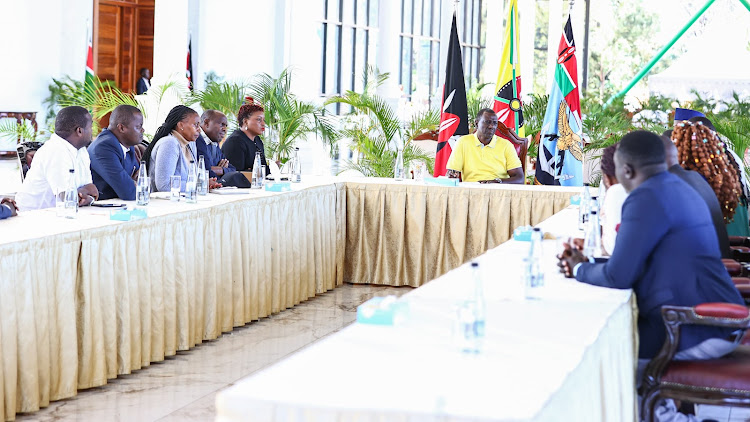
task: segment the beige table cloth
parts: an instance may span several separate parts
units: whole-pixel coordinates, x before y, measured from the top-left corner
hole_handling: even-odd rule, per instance
[[[308,178],[292,192],[282,194],[258,191],[240,195],[209,195],[193,205],[152,199],[147,220],[122,223],[110,220],[107,209],[83,208],[75,221],[56,217],[54,209],[28,212],[0,223],[0,408],[5,420],[13,420],[17,412],[32,412],[52,401],[74,396],[77,390],[101,385],[120,374],[127,374],[239,326],[280,311],[347,281],[397,285],[420,285],[501,241],[515,225],[535,222],[523,213],[551,213],[566,203],[572,192],[532,186],[489,188],[465,184],[463,188],[446,188],[385,180],[324,178]],[[376,236],[365,236],[353,251],[348,249],[358,235],[353,229],[363,217],[362,225],[371,218],[390,228],[380,234],[387,237],[399,235],[396,227],[431,229],[423,240],[425,251],[431,253],[436,235],[462,227],[469,246],[443,247],[441,264],[432,270],[427,259],[418,257],[416,248],[401,252],[396,261],[377,253],[378,267],[360,260],[372,258],[364,252],[380,241]],[[468,218],[476,204],[487,204],[481,213],[490,214],[488,206],[512,207],[502,229],[491,228],[501,223],[487,223],[487,235],[473,235],[481,226],[454,223],[454,219],[444,219],[442,231],[434,227],[435,212],[425,208],[439,202],[454,215],[461,207]],[[410,208],[397,213],[383,211],[384,218],[376,213],[379,201],[388,206],[399,201]],[[421,268],[409,273],[404,265],[420,264]]]
[[[569,205],[571,196],[580,192],[580,188],[462,183],[460,188],[420,184],[409,181],[398,182],[387,179],[368,178],[346,183],[346,256],[344,274],[346,281],[397,286],[407,285],[417,287],[508,240],[516,227],[537,224]]]

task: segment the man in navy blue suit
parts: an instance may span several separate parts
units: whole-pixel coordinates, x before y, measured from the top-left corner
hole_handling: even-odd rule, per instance
[[[17,215],[17,207],[15,201],[9,198],[3,198],[0,202],[0,220],[8,218]]]
[[[128,105],[119,105],[111,114],[108,128],[102,131],[96,139],[88,148],[88,152],[91,159],[91,170],[93,182],[99,190],[101,199],[120,198],[124,200],[136,200],[136,186],[133,177],[138,173],[139,165],[133,147],[141,142],[143,138],[143,115],[138,108]]]
[[[198,155],[204,155],[205,169],[209,171],[209,177],[215,177],[220,178],[232,172],[236,171],[235,167],[231,165],[222,152],[218,144],[223,140],[228,128],[228,121],[226,116],[222,113],[216,110],[209,109],[204,111],[201,117],[201,132],[196,142],[196,147]]]
[[[707,302],[744,303],[722,263],[717,237],[707,205],[698,193],[680,178],[668,172],[662,140],[658,135],[645,131],[634,131],[623,137],[614,156],[617,178],[629,194],[622,208],[622,219],[613,253],[608,261],[599,263],[588,262],[578,250],[567,247],[561,256],[560,266],[567,275],[589,284],[613,288],[634,290],[638,304],[638,329],[640,338],[639,361],[639,376],[649,359],[653,358],[664,343],[666,334],[661,314],[662,305],[693,306]],[[695,326],[686,326],[681,331],[681,338],[676,359],[708,359],[722,356],[732,351],[737,345],[738,336],[729,329]]]

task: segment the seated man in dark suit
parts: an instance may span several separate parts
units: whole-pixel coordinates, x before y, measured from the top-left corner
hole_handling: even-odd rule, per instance
[[[0,220],[8,218],[17,215],[17,207],[15,201],[9,198],[3,198],[0,202]]]
[[[665,150],[666,160],[669,172],[677,176],[698,192],[701,197],[707,204],[716,233],[722,258],[732,259],[732,256],[727,231],[722,212],[721,207],[714,191],[702,175],[694,171],[686,170],[679,165],[678,152],[676,147],[671,139],[671,130],[663,133],[662,138]]]
[[[707,205],[698,193],[678,177],[668,172],[662,139],[658,135],[644,131],[634,131],[623,137],[614,156],[617,178],[630,194],[622,206],[622,219],[614,250],[609,260],[602,263],[589,263],[579,251],[567,247],[561,256],[560,266],[568,276],[574,276],[578,281],[605,287],[634,290],[638,302],[639,360],[639,378],[649,359],[653,358],[664,343],[666,334],[661,315],[662,305],[693,306],[706,302],[744,303],[722,263],[716,234]],[[737,345],[738,339],[729,340],[733,334],[731,329],[691,326],[682,329],[680,343],[676,359],[708,359],[722,356],[732,351]],[[662,400],[656,413],[677,413],[672,401]]]
[[[231,165],[222,152],[219,143],[223,140],[228,128],[228,121],[226,116],[222,113],[216,110],[208,110],[203,112],[201,116],[201,131],[200,135],[196,141],[197,156],[204,155],[205,169],[209,171],[209,177],[215,177],[220,178],[232,172],[237,171],[235,167]]]
[[[138,108],[128,105],[119,105],[111,114],[108,128],[103,130],[92,144],[88,147],[88,152],[91,158],[91,170],[93,182],[99,190],[101,199],[120,198],[124,200],[136,200],[136,187],[133,176],[139,170],[139,163],[136,158],[133,147],[141,143],[143,136],[143,116]]]

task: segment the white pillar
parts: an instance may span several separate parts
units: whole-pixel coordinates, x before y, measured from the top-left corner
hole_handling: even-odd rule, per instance
[[[520,59],[522,74],[522,97],[527,98],[533,93],[534,85],[534,48],[536,9],[536,3],[531,1],[522,1],[518,3],[519,10],[520,50]]]
[[[490,83],[483,93],[487,96],[494,96],[495,92],[495,85],[497,81],[504,42],[504,33],[505,29],[502,24],[507,12],[507,3],[503,1],[487,2],[487,17],[485,53],[484,69],[482,71],[482,82]],[[524,69],[522,64],[522,72],[530,73],[530,70]],[[524,86],[526,76],[522,74]]]
[[[376,66],[381,73],[390,73],[390,77],[379,87],[377,92],[379,96],[383,97],[394,110],[398,110],[398,104],[402,94],[399,88],[399,73],[401,64],[400,47],[401,19],[394,19],[395,11],[401,11],[401,4],[400,0],[380,0],[379,7],[379,14],[377,39]]]
[[[547,69],[547,92],[550,91],[554,77],[557,53],[562,32],[563,26],[563,0],[549,0],[548,42]]]
[[[189,27],[189,13],[184,0],[160,0],[155,2],[154,33],[154,54],[153,77],[164,82],[172,73],[185,74]]]

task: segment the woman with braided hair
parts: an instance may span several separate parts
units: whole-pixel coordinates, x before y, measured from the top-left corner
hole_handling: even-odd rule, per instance
[[[271,173],[267,163],[264,150],[264,145],[260,136],[265,130],[265,117],[264,108],[251,97],[246,97],[246,103],[241,106],[237,116],[237,120],[240,128],[231,133],[224,142],[221,148],[222,152],[231,164],[239,171],[252,171],[254,163],[256,152],[260,152],[261,156],[261,165],[265,166],[267,175]]]
[[[707,181],[715,193],[720,205],[724,219],[727,224],[731,222],[738,206],[741,190],[737,171],[728,158],[723,142],[717,137],[716,133],[703,124],[683,121],[676,124],[671,137],[677,149],[678,155],[678,161],[681,167],[688,170],[693,170],[701,174]]]
[[[151,182],[152,191],[170,191],[170,176],[181,176],[181,190],[184,192],[189,172],[189,167],[196,165],[197,161],[195,141],[200,133],[200,125],[198,113],[192,109],[183,105],[177,105],[170,111],[164,123],[158,128],[152,141],[144,153],[142,160],[146,163]],[[209,183],[209,188],[218,187],[213,178]]]

